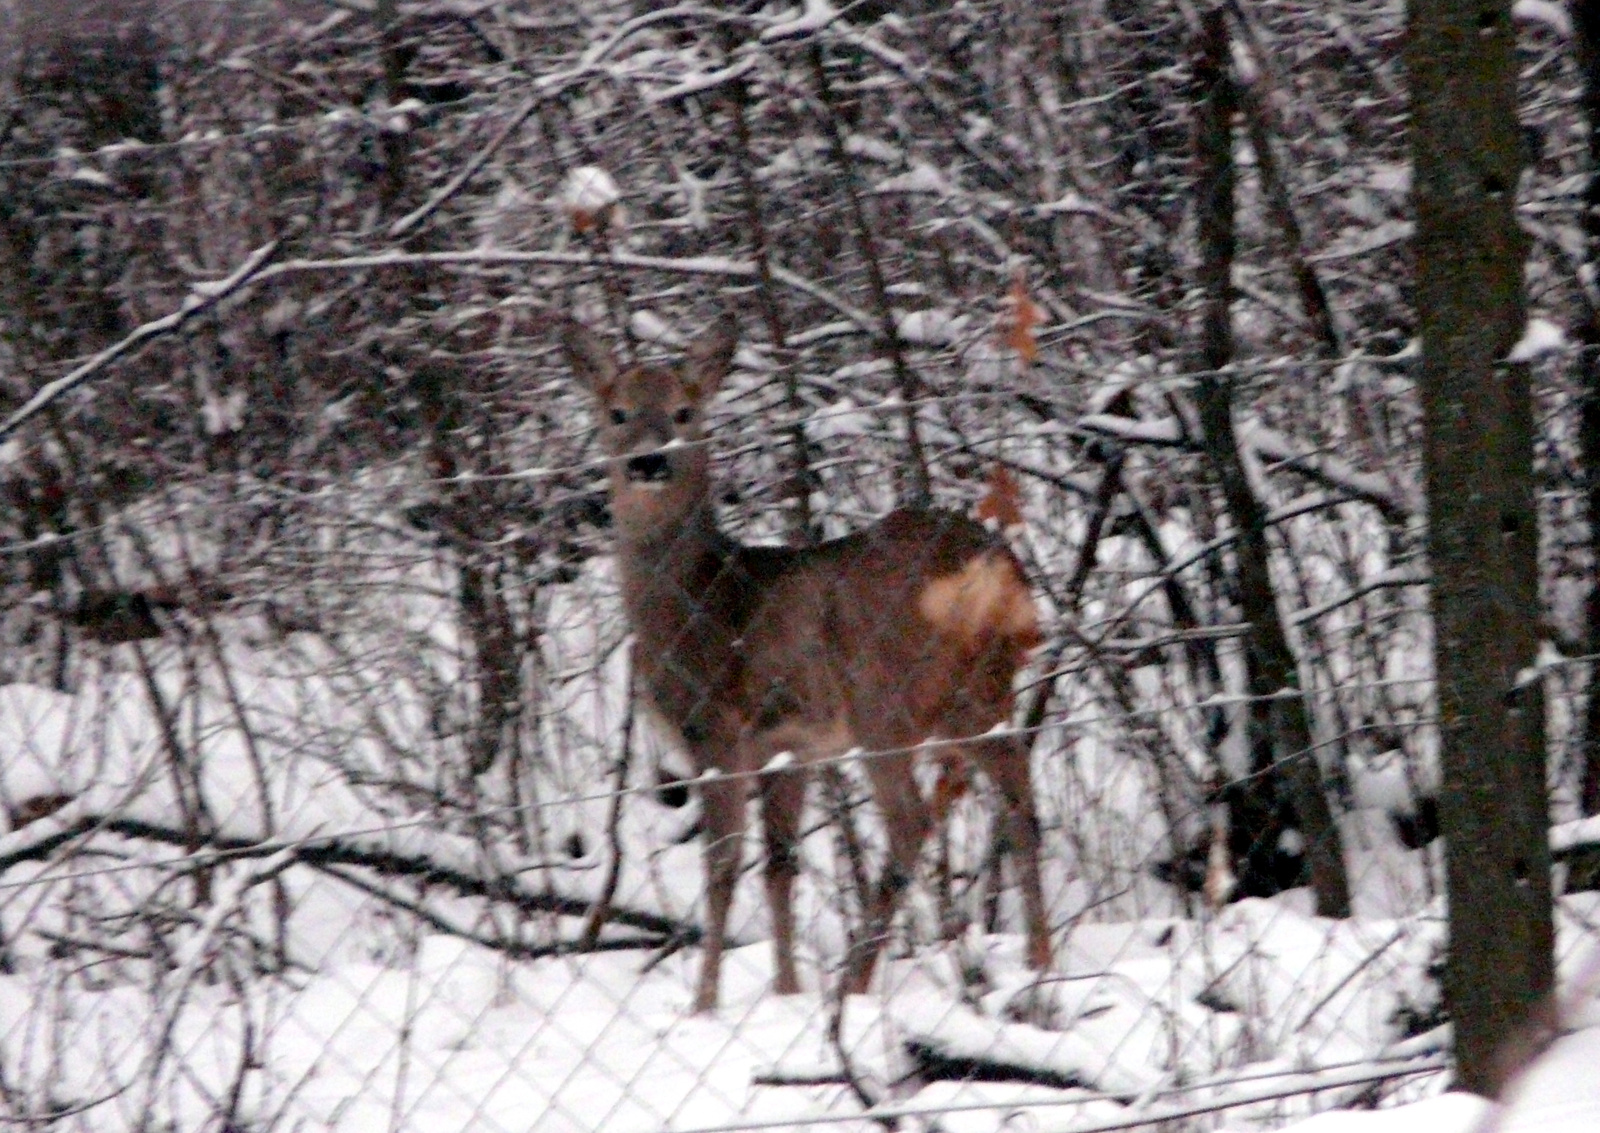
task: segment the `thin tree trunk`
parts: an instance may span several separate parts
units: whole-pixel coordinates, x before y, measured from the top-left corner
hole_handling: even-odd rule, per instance
[[[1204,295],[1202,342],[1205,370],[1197,382],[1197,399],[1207,454],[1239,538],[1235,548],[1238,593],[1244,619],[1252,626],[1245,640],[1252,697],[1251,724],[1274,773],[1282,772],[1301,833],[1319,915],[1336,917],[1349,915],[1349,887],[1339,834],[1326,799],[1300,684],[1298,665],[1280,618],[1270,573],[1264,509],[1249,480],[1233,429],[1231,383],[1223,371],[1233,356],[1230,312],[1232,266],[1235,244],[1234,213],[1233,118],[1238,105],[1229,75],[1229,48],[1224,14],[1215,8],[1206,14],[1201,52],[1196,68],[1199,103],[1197,109],[1200,280]]]
[[[908,464],[902,472],[901,504],[923,508],[932,502],[930,471],[916,418],[920,385],[906,360],[905,349],[890,302],[878,247],[866,214],[859,185],[859,175],[839,127],[837,103],[827,73],[823,46],[813,43],[811,58],[820,97],[826,111],[822,118],[822,124],[846,194],[855,234],[868,274],[868,279],[880,324],[881,341],[891,364],[897,394],[900,398],[908,448]]]
[[[1273,144],[1268,111],[1258,83],[1242,84],[1239,89],[1239,100],[1262,184],[1268,215],[1281,234],[1284,253],[1295,281],[1303,314],[1307,321],[1319,354],[1328,359],[1338,359],[1344,351],[1325,289],[1306,253],[1306,244],[1286,178],[1279,165]]]
[[[791,546],[804,546],[815,542],[810,497],[815,477],[810,465],[810,453],[803,422],[804,405],[800,395],[799,376],[787,339],[787,333],[772,276],[768,237],[762,214],[762,201],[754,170],[748,118],[749,90],[742,79],[734,83],[730,98],[737,148],[735,165],[740,184],[743,207],[759,283],[758,296],[772,348],[783,377],[790,449],[788,482],[784,494],[791,503],[786,514]]]
[[[1526,367],[1504,361],[1524,327],[1523,269],[1528,245],[1513,212],[1523,158],[1517,117],[1515,36],[1509,0],[1486,0],[1467,7],[1450,0],[1412,0],[1405,51],[1411,84],[1416,280],[1432,606],[1443,784],[1440,801],[1452,938],[1445,976],[1446,1002],[1454,1024],[1458,1083],[1468,1091],[1497,1095],[1522,1055],[1538,1048],[1553,982],[1553,937],[1542,695],[1533,674],[1538,642],[1537,529],[1533,472],[1534,421]]]

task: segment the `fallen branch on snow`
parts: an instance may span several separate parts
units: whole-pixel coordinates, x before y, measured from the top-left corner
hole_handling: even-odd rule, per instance
[[[524,884],[520,874],[483,874],[438,860],[424,852],[404,852],[383,844],[380,836],[358,833],[293,840],[255,840],[215,833],[193,847],[194,831],[125,816],[68,810],[0,838],[0,875],[23,862],[48,860],[60,847],[86,836],[107,834],[193,850],[188,859],[180,863],[152,863],[152,868],[203,864],[209,866],[233,860],[265,858],[292,848],[297,863],[314,867],[341,866],[362,867],[388,877],[402,877],[449,889],[460,896],[477,897],[528,912],[585,918],[591,909],[588,900],[533,889]],[[690,944],[700,941],[700,928],[653,913],[612,906],[607,922]],[[656,947],[660,940],[639,943]]]

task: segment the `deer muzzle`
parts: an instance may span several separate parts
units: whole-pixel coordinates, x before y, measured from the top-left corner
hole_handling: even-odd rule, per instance
[[[671,479],[671,469],[668,457],[663,453],[658,451],[634,456],[628,459],[624,467],[625,475],[630,482],[642,484],[662,484]]]

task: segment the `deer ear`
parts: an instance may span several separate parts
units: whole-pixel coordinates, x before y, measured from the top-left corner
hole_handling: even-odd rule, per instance
[[[569,318],[562,321],[561,338],[571,368],[576,376],[587,385],[594,394],[603,401],[609,401],[617,384],[618,369],[612,352],[602,339],[590,329],[574,319]]]
[[[731,365],[738,338],[737,318],[730,312],[724,312],[714,323],[687,345],[683,370],[684,391],[696,405],[704,405],[716,394]]]

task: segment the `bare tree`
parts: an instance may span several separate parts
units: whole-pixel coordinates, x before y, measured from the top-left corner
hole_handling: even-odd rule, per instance
[[[1340,838],[1324,791],[1301,686],[1299,666],[1283,626],[1271,574],[1264,508],[1249,480],[1235,432],[1228,368],[1234,359],[1231,318],[1234,218],[1233,120],[1238,108],[1237,92],[1229,74],[1229,35],[1222,9],[1206,11],[1196,78],[1198,98],[1196,138],[1200,170],[1197,187],[1202,286],[1206,296],[1202,316],[1202,368],[1195,383],[1206,454],[1239,537],[1234,548],[1239,605],[1249,630],[1245,638],[1245,661],[1252,698],[1248,726],[1253,760],[1251,774],[1237,792],[1246,802],[1235,808],[1234,833],[1242,837],[1245,857],[1272,858],[1285,831],[1297,828],[1305,839],[1310,878],[1320,915],[1342,917],[1350,912],[1350,893]]]
[[[1427,0],[1411,6],[1406,58],[1411,80],[1418,321],[1422,347],[1420,389],[1424,419],[1423,455],[1429,502],[1428,542],[1443,769],[1441,808],[1452,929],[1445,989],[1454,1025],[1459,1082],[1469,1090],[1495,1095],[1510,1069],[1498,1061],[1507,1037],[1538,1023],[1536,1012],[1554,985],[1543,700],[1538,672],[1538,530],[1533,477],[1533,409],[1526,366],[1509,358],[1525,326],[1523,275],[1528,246],[1513,212],[1524,160],[1517,120],[1515,43],[1510,4],[1464,6]]]

